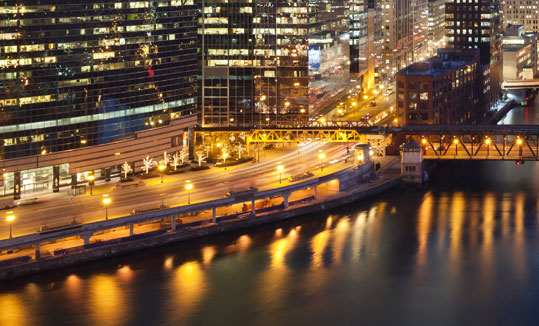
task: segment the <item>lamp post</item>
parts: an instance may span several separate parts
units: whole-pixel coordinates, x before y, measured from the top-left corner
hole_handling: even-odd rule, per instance
[[[491,140],[490,138],[486,138],[485,141],[486,146],[487,144],[487,156],[489,155],[489,151]]]
[[[229,154],[225,152],[224,151],[222,155],[223,157],[223,162],[224,168],[226,171],[226,159],[229,155]]]
[[[88,179],[88,181],[90,188],[90,195],[93,195],[93,187],[95,179],[95,177],[92,173],[91,175],[89,175],[87,179]]]
[[[281,185],[282,181],[282,172],[284,168],[285,167],[281,164],[280,163],[277,167],[278,172],[279,170],[279,182]]]
[[[323,172],[323,160],[324,160],[326,156],[325,153],[324,154],[321,150],[318,155],[318,157],[320,160],[321,172]]]
[[[10,212],[7,212],[6,221],[8,222],[9,226],[9,237],[11,240],[12,236],[12,224],[15,219],[15,216],[12,211],[8,211]]]
[[[186,192],[187,190],[188,198],[188,205],[190,205],[190,191],[192,190],[193,186],[193,185],[189,180],[185,181],[187,182],[185,186]]]
[[[164,164],[160,164],[158,167],[159,170],[161,175],[161,183],[163,183],[164,169],[165,171],[166,167]]]
[[[108,206],[111,202],[111,198],[109,197],[107,196],[109,195],[104,195],[104,197],[102,201],[103,205],[105,206],[106,212],[106,220],[108,220]]]

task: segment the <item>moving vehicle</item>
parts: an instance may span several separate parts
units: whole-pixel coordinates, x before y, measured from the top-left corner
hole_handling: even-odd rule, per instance
[[[377,105],[375,101],[373,101],[369,103],[370,108],[371,107],[375,107]]]
[[[308,178],[313,176],[313,173],[309,172],[302,172],[304,173],[297,174],[292,176],[287,179],[292,182],[293,182]]]
[[[240,188],[235,189],[227,192],[228,193],[224,196],[227,197],[233,197],[237,196],[242,195],[253,193],[258,191],[259,190],[255,187],[251,186],[250,187]]]

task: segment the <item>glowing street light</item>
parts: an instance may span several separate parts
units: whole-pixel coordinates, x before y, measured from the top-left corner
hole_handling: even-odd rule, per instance
[[[188,205],[190,205],[190,192],[193,188],[193,184],[188,180],[187,179],[185,186],[186,192],[187,190],[188,198]]]
[[[103,205],[105,206],[106,212],[106,220],[108,220],[108,206],[111,202],[111,198],[109,197],[107,196],[109,195],[104,195],[104,197],[102,201]]]
[[[89,175],[87,179],[88,179],[88,181],[90,188],[90,195],[93,195],[93,187],[95,179],[95,177],[92,173],[91,175]]]
[[[321,151],[320,151],[318,155],[318,157],[320,160],[321,172],[323,172],[323,160],[325,159],[326,155],[326,154]]]
[[[491,143],[491,139],[490,138],[486,138],[485,140],[485,144],[488,145],[492,144]]]
[[[523,140],[521,138],[517,138],[516,142],[517,144],[517,145],[521,146],[523,144]]]
[[[164,170],[166,169],[166,165],[162,164],[161,163],[158,167],[158,168],[161,173],[161,183],[163,183]]]
[[[357,106],[357,102],[353,101],[355,102],[353,102],[350,104],[354,107]]]
[[[12,211],[8,211],[7,213],[6,220],[8,223],[10,228],[9,231],[9,237],[11,240],[12,236],[12,224],[15,219],[15,216]]]
[[[365,100],[369,99],[368,98],[368,95],[364,95],[363,98]]]
[[[279,182],[281,185],[282,181],[282,172],[284,168],[285,167],[281,164],[280,163],[277,167],[278,172],[279,170]]]
[[[421,142],[422,142],[423,145],[426,145],[427,143],[427,139],[426,138],[422,138]]]

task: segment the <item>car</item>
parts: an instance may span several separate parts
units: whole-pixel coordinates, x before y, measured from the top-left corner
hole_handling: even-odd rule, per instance
[[[225,196],[228,197],[233,197],[237,196],[242,195],[253,193],[258,191],[259,190],[255,187],[251,186],[251,187],[242,188],[238,188],[227,192]]]
[[[369,103],[370,108],[371,107],[375,107],[377,105],[375,101],[373,101]]]
[[[287,179],[292,182],[293,182],[308,178],[313,176],[313,173],[309,172],[302,172],[304,173],[297,174],[292,176]]]

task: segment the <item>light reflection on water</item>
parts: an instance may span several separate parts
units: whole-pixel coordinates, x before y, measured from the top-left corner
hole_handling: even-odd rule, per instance
[[[196,324],[270,325],[279,324],[343,324],[496,325],[539,324],[536,308],[539,296],[539,163],[530,162],[518,167],[512,162],[454,162],[440,165],[432,176],[432,186],[424,190],[398,189],[345,209],[297,219],[244,232],[213,237],[79,267],[0,285],[0,326],[39,325],[173,325]],[[510,119],[514,123],[525,112],[516,110]]]

